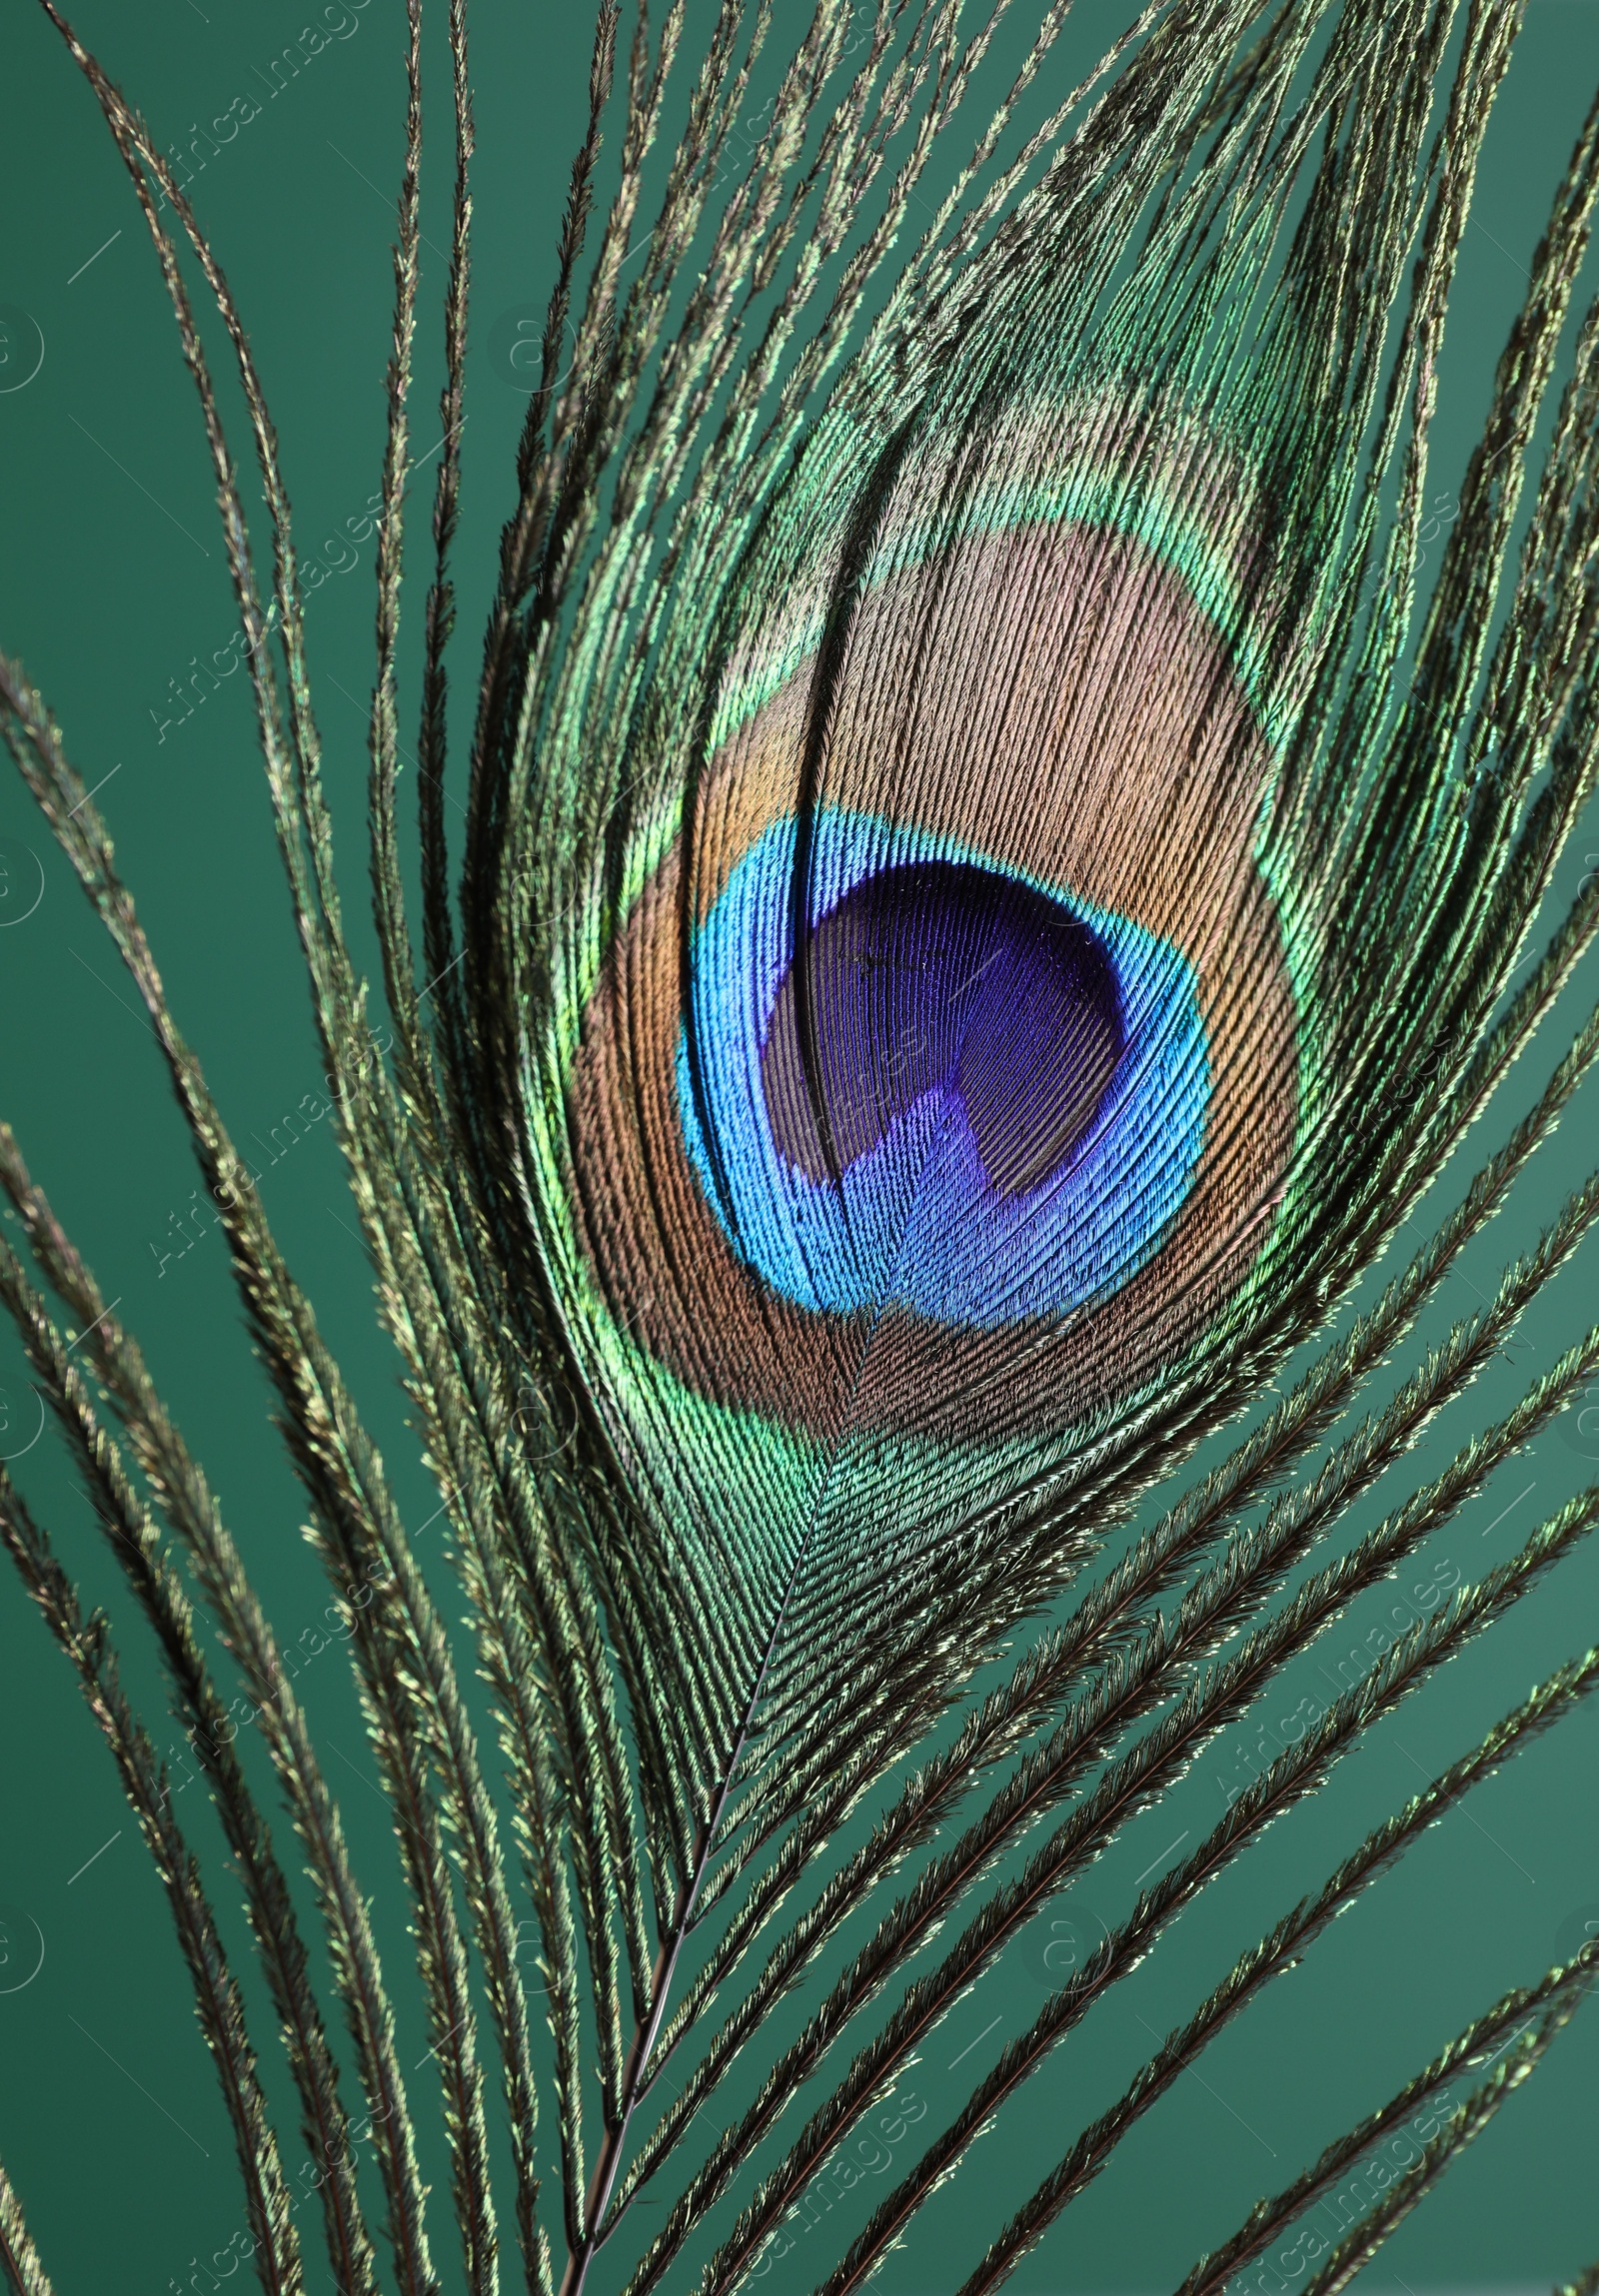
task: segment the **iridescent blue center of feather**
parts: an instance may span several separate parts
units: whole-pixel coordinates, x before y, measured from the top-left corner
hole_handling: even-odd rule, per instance
[[[881,1145],[892,1126],[925,1093],[957,1096],[989,1188],[1006,1197],[1036,1184],[1058,1169],[1093,1121],[1125,1046],[1114,967],[1097,935],[1060,904],[1026,886],[971,865],[927,861],[885,870],[853,887],[809,930],[783,978],[761,1052],[763,1089],[772,1136],[787,1161],[814,1180],[839,1175]]]
[[[732,1245],[776,1290],[803,1307],[846,1312],[898,1300],[929,1317],[984,1330],[1069,1312],[1119,1286],[1155,1251],[1189,1190],[1201,1147],[1210,1075],[1191,968],[1178,950],[1133,922],[866,816],[823,811],[812,825],[802,858],[793,823],[771,828],[741,859],[694,942],[695,1022],[679,1038],[678,1096],[685,1137],[706,1195]]]

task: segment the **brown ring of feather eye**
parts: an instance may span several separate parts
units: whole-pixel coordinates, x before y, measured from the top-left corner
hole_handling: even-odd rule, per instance
[[[935,567],[910,567],[860,601],[833,688],[815,802],[898,820],[1123,916],[1172,943],[1192,964],[1212,1075],[1204,1147],[1187,1198],[1152,1257],[1108,1297],[1063,1322],[961,1330],[896,1307],[873,1317],[807,1311],[779,1296],[737,1256],[707,1202],[684,1141],[674,1061],[685,998],[683,915],[703,922],[740,858],[771,825],[793,817],[811,687],[804,662],[707,763],[691,828],[652,876],[612,950],[586,1014],[569,1104],[580,1231],[600,1291],[640,1343],[698,1391],[830,1438],[843,1423],[950,1438],[1059,1431],[1138,1386],[1176,1358],[1246,1275],[1264,1239],[1292,1143],[1296,1113],[1295,1009],[1274,908],[1251,848],[1270,755],[1221,640],[1175,573],[1140,543],[1108,530],[1067,522],[976,537]]]

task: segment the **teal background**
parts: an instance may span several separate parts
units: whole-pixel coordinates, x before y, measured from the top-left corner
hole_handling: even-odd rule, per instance
[[[0,639],[43,688],[108,818],[183,1025],[243,1148],[261,1147],[263,1203],[377,1434],[412,1525],[433,1515],[327,1125],[289,1121],[321,1077],[242,676],[232,676],[180,721],[171,688],[235,628],[195,402],[132,191],[90,94],[32,0],[6,0],[0,12],[0,173],[3,177]],[[0,2147],[60,2291],[210,2286],[195,2268],[242,2224],[225,2123],[162,1899],[69,1671],[9,1575],[0,1604]],[[1205,2055],[1015,2279],[1029,2293],[1156,2290],[1513,1982],[1531,1980],[1599,1907],[1599,1708],[1569,1721],[1434,1832]],[[370,543],[353,554],[333,539],[378,487],[403,97],[403,0],[334,6],[354,26],[271,100],[256,75],[304,20],[282,0],[86,0],[75,20],[167,147],[250,92],[262,107],[198,174],[192,194],[245,310],[280,434],[302,552],[329,569],[307,611],[349,918],[369,956],[362,821],[373,605]],[[281,1631],[318,1623],[327,1600],[214,1228],[191,1224],[199,1188],[150,1037],[112,952],[8,765],[0,785],[1,1106],[207,1465]],[[1165,1948],[1105,2003],[976,2147],[878,2283],[895,2296],[954,2288],[996,2223],[1250,1941],[1389,1809],[1597,1631],[1599,1548],[1576,1559],[1390,1723],[1184,1917]],[[458,674],[467,675],[486,597],[523,400],[502,365],[522,307],[542,304],[587,74],[587,14],[480,0],[475,20],[479,214]],[[1370,2272],[1374,2290],[1544,2285],[1599,2256],[1599,2008],[1592,2007]],[[1585,0],[1535,0],[1489,144],[1445,353],[1436,486],[1458,479],[1549,200],[1599,76],[1599,12]],[[330,1648],[306,1689],[399,2002],[407,2067],[426,2049],[392,1842],[350,1685]],[[84,1500],[34,1424],[36,1406],[10,1339],[0,1342],[1,1442],[86,1591],[112,1609],[131,1687],[158,1721],[160,1685]],[[1474,1577],[1595,1472],[1566,1420],[1430,1545],[1428,1563]],[[911,2081],[935,2126],[1038,2004],[1036,1935],[1008,1954],[935,2034]],[[1210,1824],[1258,1729],[1251,1720],[1071,1893],[1062,1917],[1113,1919],[1172,1839]],[[1590,1083],[1507,1213],[1472,1251],[1426,1336],[1467,1312],[1592,1162],[1597,1098]],[[1421,1448],[1415,1470],[1429,1472],[1595,1316],[1593,1245],[1550,1287],[1510,1354]],[[414,455],[434,447],[449,167],[437,21]],[[1590,965],[1478,1136],[1485,1153],[1538,1085],[1599,983]],[[844,2204],[760,2283],[775,2292],[810,2286],[836,2251]],[[426,2162],[438,2194],[433,2244],[448,2289],[458,2287],[434,2105],[419,2074]],[[177,1811],[211,1861],[231,1940],[244,1942],[214,1823],[192,1796]],[[1265,1716],[1288,1716],[1381,1603],[1285,1680]],[[1116,0],[1083,8],[1053,85],[1125,20]],[[1556,896],[1599,862],[1599,821],[1566,858]],[[241,464],[249,446],[231,385],[224,398]],[[427,561],[417,555],[408,599],[413,637]],[[780,33],[806,13],[779,0]],[[412,497],[419,547],[430,496]]]

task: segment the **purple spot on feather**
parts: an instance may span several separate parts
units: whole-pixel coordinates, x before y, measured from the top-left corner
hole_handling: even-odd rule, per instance
[[[1114,966],[1094,931],[1047,895],[971,865],[928,861],[887,869],[850,889],[808,932],[800,966],[792,962],[780,986],[761,1057],[763,1089],[775,1143],[790,1164],[815,1180],[843,1170],[878,1144],[895,1117],[940,1083],[959,1091],[989,1185],[1006,1197],[1033,1187],[1059,1168],[1089,1128],[1122,1055],[1124,1032]]]

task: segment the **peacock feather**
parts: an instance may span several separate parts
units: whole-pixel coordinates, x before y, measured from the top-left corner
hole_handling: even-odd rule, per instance
[[[229,284],[171,163],[50,0],[143,209],[197,396],[333,1113],[382,1315],[447,1521],[456,1583],[422,1561],[376,1447],[179,1025],[93,795],[41,696],[3,662],[7,741],[149,1016],[211,1198],[313,1526],[389,1802],[429,2052],[402,2051],[386,1967],[316,1729],[203,1467],[7,1129],[0,1294],[163,1662],[252,1925],[253,1974],[233,1964],[152,1727],[123,1687],[111,1631],[1,1468],[0,1531],[77,1674],[171,1901],[244,2190],[249,2254],[271,2296],[721,2295],[776,2270],[847,2296],[966,2160],[969,2147],[1180,1914],[1375,1726],[1599,1524],[1598,1489],[1382,1645],[917,2127],[904,2082],[947,2010],[1367,1591],[1389,1581],[1599,1375],[1597,1326],[1422,1482],[1403,1463],[1479,1375],[1599,1214],[1597,1174],[1441,1343],[1404,1353],[1599,1053],[1599,1013],[1445,1211],[1394,1243],[1575,972],[1599,927],[1599,880],[1551,902],[1556,870],[1599,774],[1599,306],[1575,307],[1599,190],[1599,104],[1560,184],[1429,580],[1429,445],[1445,324],[1489,118],[1522,20],[1516,0],[1153,0],[1101,64],[1070,86],[1054,0],[994,87],[1005,0],[973,28],[956,0],[720,1],[699,56],[606,0],[479,674],[452,690],[475,144],[465,0],[448,9],[457,155],[412,829],[400,808],[404,519],[421,266],[422,0],[412,0],[370,705],[370,868],[381,982],[365,978],[341,910],[303,595],[278,436]],[[984,2251],[931,2265],[939,2290],[1000,2285],[1211,2041],[1440,1815],[1599,1686],[1588,1645],[1347,1850],[1074,2136],[1019,2205],[995,2206]],[[1542,2057],[1581,2003],[1599,1940],[1490,2005],[1206,2254],[1181,2296],[1237,2279],[1379,2145],[1426,2127],[1303,2285],[1344,2288]],[[897,2097],[892,2169],[795,2263],[784,2233]],[[215,302],[273,532],[259,570],[201,322]],[[297,1848],[279,1844],[227,1718],[241,1675]],[[19,2199],[0,2170],[0,2257],[21,2296],[49,2296]],[[314,2203],[288,2179],[287,2113],[318,2166]],[[429,2191],[436,2078],[448,2191]]]

